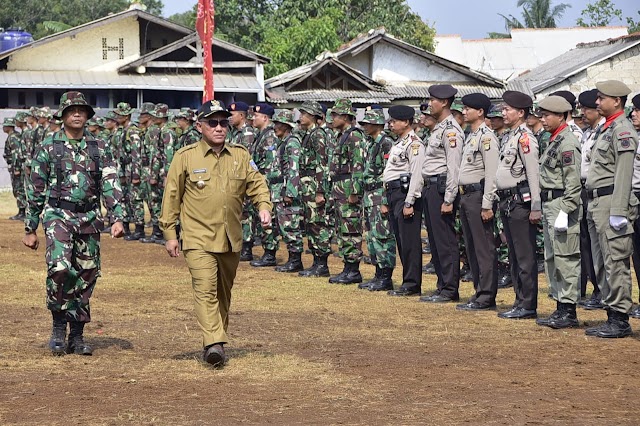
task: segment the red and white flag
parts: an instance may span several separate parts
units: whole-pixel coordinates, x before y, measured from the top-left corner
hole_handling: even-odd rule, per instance
[[[214,25],[214,17],[215,13],[214,6],[214,0],[199,0],[198,4],[196,24],[196,29],[200,38],[203,50],[203,74],[204,82],[202,103],[204,103],[214,98],[214,80],[213,69],[212,46],[215,26]]]

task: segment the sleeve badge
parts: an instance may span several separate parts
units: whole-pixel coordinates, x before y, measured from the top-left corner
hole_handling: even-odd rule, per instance
[[[530,142],[529,138],[527,134],[523,134],[519,139],[519,143],[524,154],[525,153],[526,154],[530,152]]]
[[[575,163],[574,156],[574,152],[572,151],[566,151],[562,152],[562,163],[564,166],[568,166],[576,164]]]

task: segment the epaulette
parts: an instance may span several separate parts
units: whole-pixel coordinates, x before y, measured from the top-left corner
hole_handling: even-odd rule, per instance
[[[177,154],[184,152],[188,150],[193,149],[198,145],[197,143],[193,143],[189,145],[187,145],[179,149],[176,153],[179,153]]]
[[[244,145],[240,144],[227,144],[226,146],[230,148],[235,148],[243,150],[249,153],[249,151]],[[197,144],[192,144],[195,145]]]

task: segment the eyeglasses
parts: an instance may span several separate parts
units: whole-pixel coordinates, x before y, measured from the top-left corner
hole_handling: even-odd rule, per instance
[[[218,126],[219,125],[224,128],[229,126],[229,120],[227,119],[223,119],[219,120],[215,119],[211,119],[207,120],[203,120],[209,127],[214,128]]]

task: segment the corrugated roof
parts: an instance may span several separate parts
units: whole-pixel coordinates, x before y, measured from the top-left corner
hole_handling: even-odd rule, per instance
[[[203,78],[201,74],[119,74],[115,72],[59,71],[5,71],[0,73],[0,86],[6,88],[70,89],[135,89],[189,91],[202,91],[203,85]],[[255,76],[239,74],[215,73],[214,78],[215,90],[225,92],[250,93],[258,93],[263,89]]]

